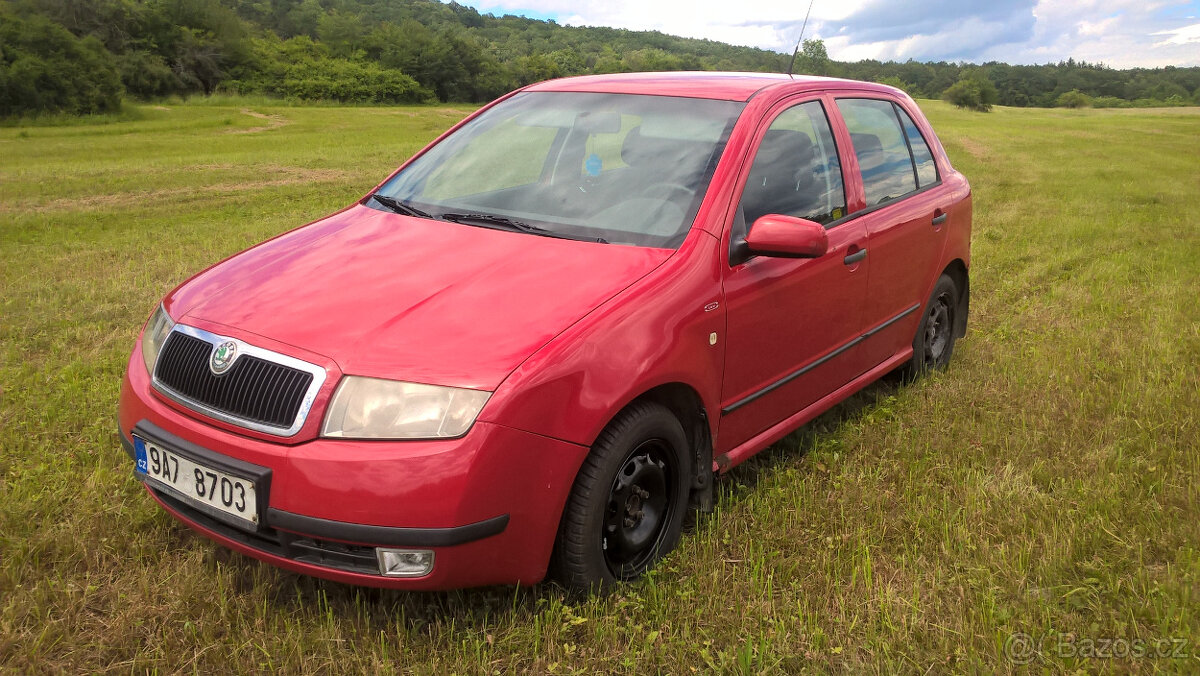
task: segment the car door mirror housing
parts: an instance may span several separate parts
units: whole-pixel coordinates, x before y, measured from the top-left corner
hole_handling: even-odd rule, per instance
[[[768,214],[757,219],[751,226],[745,239],[747,252],[753,255],[793,258],[817,258],[826,254],[829,246],[828,236],[824,226],[809,220],[777,214]]]

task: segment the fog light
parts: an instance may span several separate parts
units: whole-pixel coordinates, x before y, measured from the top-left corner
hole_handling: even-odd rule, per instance
[[[434,560],[434,552],[427,550],[411,550],[376,548],[380,572],[383,576],[398,577],[418,577],[426,575],[432,571]]]

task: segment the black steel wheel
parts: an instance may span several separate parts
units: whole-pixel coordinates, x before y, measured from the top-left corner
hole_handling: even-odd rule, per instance
[[[908,371],[913,377],[932,370],[939,370],[946,367],[951,358],[957,337],[957,314],[959,307],[958,289],[950,276],[942,275],[936,284],[929,300],[923,308],[923,315],[913,342],[913,355],[907,366]]]
[[[688,495],[688,457],[686,436],[677,418],[666,408],[656,403],[639,402],[622,411],[601,434],[577,475],[563,515],[555,551],[555,572],[560,582],[570,589],[582,591],[604,591],[619,582],[638,578],[678,544]]]

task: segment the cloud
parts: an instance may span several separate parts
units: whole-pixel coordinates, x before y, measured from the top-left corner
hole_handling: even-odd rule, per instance
[[[483,12],[537,15],[553,15],[560,24],[580,26],[604,26],[637,30],[655,30],[678,36],[710,39],[790,53],[796,42],[807,3],[783,3],[776,0],[739,0],[735,7],[722,0],[589,0],[469,0],[465,2]],[[864,0],[847,0],[842,6],[852,8],[862,5]],[[821,5],[819,1],[814,8],[814,18]],[[810,38],[814,33],[811,23],[808,32]]]
[[[1177,65],[1200,65],[1200,0],[841,0],[834,2],[823,0],[814,4],[806,35],[825,39],[831,58],[849,61],[870,58],[1025,63],[1048,63],[1072,58],[1122,67]],[[600,26],[657,31],[687,37],[702,38],[790,53],[798,38],[807,2],[785,3],[775,0],[740,0],[733,6],[723,0],[464,0],[481,11],[555,18],[560,24]]]
[[[1094,22],[1085,20],[1078,23],[1077,29],[1080,36],[1092,36],[1099,37],[1109,33],[1120,16],[1113,16]]]
[[[1033,39],[1016,47],[1015,51],[1000,51],[989,54],[992,58],[1014,62],[1035,63],[1064,60],[1069,57],[1095,63],[1103,63],[1116,67],[1147,67],[1200,65],[1200,50],[1154,37],[1155,33],[1168,32],[1196,22],[1195,14],[1200,13],[1200,2],[1173,0],[1039,0],[1035,13],[1038,21]]]
[[[1155,43],[1155,47],[1173,45],[1184,45],[1194,42],[1200,42],[1200,23],[1198,23],[1171,30],[1155,32],[1151,35],[1168,35],[1173,36],[1168,39]]]
[[[911,26],[907,32],[902,29],[882,28],[877,31],[858,31],[846,28],[833,37],[846,46],[844,50],[830,50],[835,57],[850,60],[857,58],[873,58],[885,60],[923,60],[976,61],[998,46],[1024,43],[1033,36],[1034,20],[1031,15],[1017,13],[1007,16],[976,17],[972,16],[962,17],[954,21],[922,26]]]
[[[1004,26],[1003,34],[1014,33],[1014,37],[1031,38],[1035,18],[1033,12],[1035,0],[925,0],[919,3],[906,3],[893,0],[872,0],[842,21],[839,34],[851,35],[856,42],[875,43],[885,41],[901,41],[916,36],[928,36],[945,35],[951,32],[966,32],[963,23],[970,22],[973,29],[982,26]]]

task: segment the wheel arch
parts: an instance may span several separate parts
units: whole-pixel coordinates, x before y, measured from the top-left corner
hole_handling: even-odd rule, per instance
[[[965,336],[969,310],[970,284],[968,268],[962,259],[956,258],[945,267],[941,274],[951,277],[959,293],[955,317],[955,335],[959,338]]]
[[[630,398],[621,406],[612,412],[589,446],[593,445],[604,428],[629,408],[641,402],[655,402],[667,408],[676,418],[684,429],[688,444],[691,482],[691,504],[707,510],[711,505],[713,443],[708,411],[699,392],[689,384],[676,381],[654,386]]]
[[[635,401],[648,400],[660,403],[672,411],[683,427],[689,444],[692,502],[706,508],[710,506],[711,499],[713,448],[711,429],[707,411],[700,394],[691,386],[678,382],[657,386],[637,397]]]
[[[712,490],[714,475],[712,469],[713,447],[707,412],[699,392],[691,386],[681,382],[668,382],[650,388],[633,397],[611,412],[607,421],[594,436],[588,445],[588,453],[593,453],[595,447],[604,431],[627,411],[644,403],[652,403],[663,407],[678,420],[683,430],[688,447],[686,455],[690,473],[688,508],[711,509],[713,499]],[[569,494],[562,506],[547,569],[547,576],[558,578],[562,575],[564,568],[558,553],[560,542],[564,535],[564,524],[571,501]],[[572,479],[572,485],[579,481],[581,468]]]

